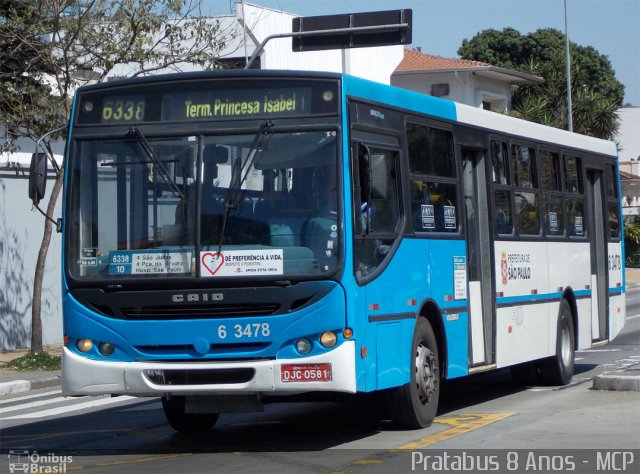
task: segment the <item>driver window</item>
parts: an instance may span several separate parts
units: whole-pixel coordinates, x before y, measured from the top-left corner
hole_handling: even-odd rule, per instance
[[[375,271],[387,257],[394,241],[398,236],[398,229],[401,217],[398,181],[398,152],[391,150],[360,144],[355,144],[352,150],[353,162],[353,172],[355,181],[354,194],[355,263],[355,273],[358,278],[363,278]]]

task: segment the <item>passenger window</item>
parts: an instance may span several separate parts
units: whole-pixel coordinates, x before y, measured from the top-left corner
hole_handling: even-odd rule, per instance
[[[545,232],[547,235],[560,236],[564,235],[564,216],[562,198],[560,195],[547,195],[545,198],[544,212],[545,224]]]
[[[574,237],[582,237],[586,236],[586,230],[584,216],[584,199],[580,197],[572,197],[567,199],[567,228],[569,236]]]
[[[424,181],[425,180],[412,180],[410,184],[411,196],[412,220],[414,232],[457,232],[458,228],[458,217],[456,211],[457,207],[457,193],[455,184]]]
[[[580,158],[569,155],[564,155],[565,173],[565,183],[566,191],[570,193],[576,193],[583,194],[584,190],[583,183],[581,162]]]
[[[538,188],[537,176],[536,159],[534,148],[522,145],[513,144],[511,148],[511,161],[514,172],[514,184],[516,187],[527,188]]]
[[[516,229],[519,235],[538,235],[540,230],[539,209],[538,194],[533,192],[515,192]]]
[[[448,131],[436,129],[423,125],[409,123],[407,126],[407,134],[409,158],[410,171],[415,174],[429,175],[443,177],[455,178],[456,174],[454,146],[452,133]]]
[[[504,185],[510,185],[508,162],[508,153],[507,144],[504,142],[492,140],[491,144],[492,152],[492,181],[497,184]]]
[[[511,192],[508,190],[496,190],[494,193],[495,215],[496,233],[499,235],[511,235],[513,232],[513,224],[511,198]]]
[[[540,161],[541,183],[541,187],[544,189],[554,191],[561,191],[561,177],[560,172],[559,157],[558,153],[551,152],[544,150],[540,150]]]
[[[614,165],[608,165],[605,169],[607,190],[608,208],[608,214],[609,236],[612,239],[616,239],[620,237],[620,208],[618,200],[618,186],[616,169]]]

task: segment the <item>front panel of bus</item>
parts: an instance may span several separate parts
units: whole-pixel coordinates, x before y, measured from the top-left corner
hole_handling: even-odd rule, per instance
[[[340,84],[337,77],[239,77],[203,74],[137,81],[80,89],[75,102],[67,168],[64,265],[65,263],[63,389],[66,394],[123,393],[150,395],[167,393],[260,392],[314,390],[355,392],[355,344],[346,325],[345,293],[339,281],[344,269],[343,210]]]

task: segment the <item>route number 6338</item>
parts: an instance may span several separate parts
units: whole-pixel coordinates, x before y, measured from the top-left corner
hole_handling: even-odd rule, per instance
[[[217,329],[217,335],[219,339],[226,339],[229,337],[236,339],[249,338],[268,337],[270,334],[270,328],[269,323],[245,323],[247,324],[219,325]]]

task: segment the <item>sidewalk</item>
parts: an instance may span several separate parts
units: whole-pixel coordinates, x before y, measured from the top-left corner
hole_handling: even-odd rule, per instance
[[[12,394],[43,388],[52,387],[56,387],[60,385],[60,371],[18,371],[4,368],[0,368],[0,397]],[[24,355],[29,352],[27,349],[20,349],[6,352],[0,352],[0,363],[4,364]],[[62,348],[61,344],[45,347],[45,351],[51,353],[60,353]]]

